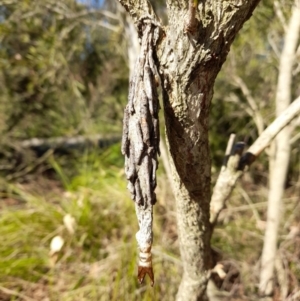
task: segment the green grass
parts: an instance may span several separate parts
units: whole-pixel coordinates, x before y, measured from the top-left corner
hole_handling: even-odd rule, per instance
[[[162,241],[161,228],[166,222],[164,218],[158,216],[155,226],[155,238],[154,245],[161,245],[154,248],[154,266],[156,283],[152,289],[148,281],[143,285],[139,285],[136,278],[137,262],[137,248],[135,237],[138,228],[133,203],[127,191],[122,167],[123,163],[118,154],[119,148],[115,147],[100,154],[95,152],[86,153],[76,165],[77,173],[69,177],[54,156],[49,161],[63,184],[64,189],[58,194],[47,190],[42,196],[29,192],[25,185],[7,184],[8,197],[19,200],[18,205],[3,207],[0,212],[1,241],[0,248],[0,300],[42,300],[47,297],[50,301],[93,300],[174,300],[182,269],[178,263],[178,254],[173,253],[174,246],[170,247]],[[65,242],[54,263],[54,257],[49,255],[51,238],[59,234]],[[63,223],[63,219],[66,214],[72,215],[76,222],[75,234],[70,234]]]
[[[66,158],[49,157],[48,164],[55,170],[56,180],[46,189],[48,181],[39,187],[39,183],[22,184],[1,183],[4,188],[1,193],[5,205],[0,208],[0,301],[25,300],[75,301],[140,300],[144,301],[157,300],[174,300],[182,274],[182,269],[179,257],[174,199],[170,192],[167,180],[162,170],[158,171],[157,203],[154,208],[154,237],[153,260],[155,276],[155,286],[151,288],[148,278],[142,286],[137,281],[137,247],[135,235],[138,229],[133,203],[126,188],[120,145],[115,145],[107,150],[99,152],[91,149],[67,163]],[[237,189],[228,203],[228,209],[223,211],[223,219],[216,228],[211,243],[223,255],[221,260],[225,265],[230,263],[240,272],[238,286],[252,300],[256,300],[259,269],[258,264],[262,248],[263,230],[257,227],[257,219],[264,219],[265,209],[263,193],[258,190],[248,192],[253,202],[253,207],[244,201]],[[297,260],[299,252],[299,244],[283,240],[287,231],[286,226],[281,229],[282,242],[279,247],[290,263],[289,271],[294,278],[299,276],[299,265]],[[50,256],[50,242],[57,234],[63,238],[64,246],[56,256]],[[293,202],[287,199],[285,217],[293,217],[288,224],[300,218],[295,212],[296,198]],[[70,233],[62,221],[68,213],[76,220],[75,233]],[[12,205],[6,200],[15,200]],[[52,185],[56,185],[58,189],[51,189]],[[230,282],[226,289],[231,290]],[[253,210],[255,203],[259,205]]]

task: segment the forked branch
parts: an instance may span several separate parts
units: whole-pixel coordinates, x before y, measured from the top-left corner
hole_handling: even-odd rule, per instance
[[[210,215],[210,221],[214,226],[221,211],[224,207],[226,202],[229,198],[234,187],[237,181],[248,167],[252,164],[264,149],[268,146],[278,133],[294,119],[300,112],[300,95],[288,108],[269,125],[250,147],[243,155],[243,146],[241,143],[237,143],[230,155],[225,166],[223,166],[214,188],[211,200]]]

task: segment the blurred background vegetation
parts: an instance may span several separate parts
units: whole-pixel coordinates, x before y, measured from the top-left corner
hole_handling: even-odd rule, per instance
[[[0,239],[0,300],[169,300],[174,299],[181,276],[181,266],[177,238],[174,201],[167,178],[161,164],[159,169],[158,202],[155,207],[154,263],[156,283],[153,289],[148,284],[140,286],[136,280],[136,249],[135,234],[137,230],[134,207],[127,191],[120,148],[123,110],[127,98],[129,74],[122,12],[115,1],[31,0],[0,0]],[[216,82],[211,114],[211,146],[213,162],[213,183],[221,166],[228,137],[232,132],[249,145],[260,133],[251,111],[241,81],[246,84],[263,117],[264,127],[274,119],[274,97],[276,89],[278,62],[276,47],[281,47],[284,31],[273,6],[273,1],[263,1],[254,14],[241,31]],[[260,256],[263,239],[268,178],[267,156],[263,155],[238,185],[227,207],[222,213],[212,243],[226,270],[228,276],[217,284],[225,291],[246,296],[251,300],[256,300]],[[290,280],[290,292],[299,289],[300,273],[300,237],[288,238],[290,231],[299,225],[300,165],[299,144],[296,137],[293,144],[289,175],[286,183],[284,217],[280,235],[279,249],[285,259],[285,269]],[[153,1],[161,18],[165,19],[164,1]],[[63,243],[57,252],[53,252],[53,239],[58,237]],[[299,85],[294,86],[294,96],[299,94]],[[295,82],[299,82],[299,73],[295,73]]]

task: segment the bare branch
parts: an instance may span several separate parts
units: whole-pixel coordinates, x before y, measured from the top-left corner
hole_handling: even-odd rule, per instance
[[[242,107],[245,112],[247,112],[248,115],[253,118],[257,128],[259,134],[263,133],[264,127],[264,121],[259,109],[259,107],[250,90],[247,85],[240,76],[238,76],[235,58],[235,54],[231,50],[230,61],[231,65],[230,70],[232,75],[231,75],[235,85],[240,89],[247,101],[248,105],[243,104],[236,95],[231,93],[230,96],[229,100],[232,101]]]
[[[277,58],[281,57],[280,56],[280,51],[275,41],[274,40],[273,35],[272,33],[268,33],[267,38],[269,43]]]
[[[225,153],[225,157],[224,159],[222,168],[226,168],[227,162],[228,159],[230,155],[233,148],[233,147],[235,140],[236,135],[235,134],[231,134],[228,141]]]
[[[222,168],[214,188],[211,200],[210,218],[210,222],[214,225],[216,222],[219,214],[224,207],[226,202],[229,198],[237,180],[243,173],[255,160],[264,149],[269,145],[276,135],[298,115],[300,111],[300,95],[288,108],[269,125],[251,146],[243,156],[241,151],[242,147],[241,143],[237,143],[232,153],[229,158],[226,168]]]
[[[213,226],[215,224],[220,213],[225,206],[225,204],[231,193],[234,187],[237,180],[241,175],[242,171],[238,170],[238,168],[242,152],[245,144],[240,142],[235,145],[226,165],[227,166],[223,166],[213,190],[213,193],[211,198],[210,211],[210,222]],[[233,142],[231,136],[228,143],[229,146]]]
[[[267,217],[263,248],[261,258],[261,266],[259,288],[260,295],[269,296],[274,292],[274,271],[276,259],[277,242],[278,236],[282,198],[287,175],[290,156],[290,144],[291,126],[288,125],[283,128],[281,132],[277,135],[272,144],[274,150],[271,155],[270,162],[270,171]],[[285,32],[284,44],[280,58],[278,81],[275,101],[276,105],[276,116],[280,116],[281,112],[289,107],[291,101],[292,81],[293,78],[292,73],[295,60],[295,55],[299,37],[300,23],[300,11],[299,0],[295,0],[288,26]],[[278,272],[276,281],[281,282],[281,276]],[[255,150],[252,146],[252,151],[262,152],[259,147]],[[281,293],[284,293],[284,289],[281,287]],[[282,296],[284,300],[287,296]]]
[[[281,7],[280,3],[278,1],[274,1],[274,9],[277,16],[285,31],[287,30],[287,23],[283,13]]]
[[[118,15],[109,11],[105,10],[95,10],[95,12],[99,11],[99,14],[101,14],[106,17],[113,19],[111,20],[119,21],[119,19]],[[93,9],[92,11],[94,11]]]
[[[293,144],[300,139],[300,132],[296,134],[296,135],[291,138],[290,142],[291,146]]]
[[[292,75],[293,67],[295,60],[296,51],[299,37],[300,19],[300,8],[295,8],[293,11],[288,28],[286,32],[285,39],[285,43],[282,51],[279,68],[280,72],[279,73],[277,89],[276,98],[276,114],[279,115],[289,104],[291,100],[291,88],[287,88],[292,86]],[[297,5],[298,0],[296,0],[294,5]]]
[[[259,134],[261,134],[263,132],[264,128],[264,121],[256,102],[246,84],[240,77],[235,74],[234,73],[233,78],[234,80],[238,86],[241,90],[247,101],[251,109],[252,113],[252,115],[251,115],[254,119]]]
[[[245,199],[251,209],[253,213],[254,218],[255,217],[257,225],[260,221],[261,221],[260,216],[257,209],[254,205],[254,204],[246,191],[241,187],[238,188],[240,189],[238,189],[243,198]]]
[[[81,11],[77,13],[67,11],[60,9],[57,5],[53,6],[46,4],[45,7],[50,10],[58,14],[62,17],[66,19],[75,19],[88,16],[102,15],[109,18],[114,20],[117,21],[119,20],[116,14],[110,12],[105,10],[88,9]],[[23,19],[27,16],[23,16],[22,19]]]
[[[111,24],[106,22],[102,20],[100,20],[96,22],[92,20],[83,20],[82,23],[91,26],[93,28],[100,26],[104,28],[108,29],[114,32],[119,32],[120,30],[120,26],[111,25]]]
[[[246,112],[248,115],[252,117],[253,116],[253,112],[249,106],[241,102],[240,99],[235,93],[231,92],[224,100],[227,102],[233,103],[238,105],[241,110],[240,110],[242,115],[242,112]],[[243,113],[242,117],[244,115]]]
[[[293,101],[291,105],[274,120],[264,131],[252,145],[248,150],[248,152],[253,154],[253,155],[257,156],[269,145],[276,135],[298,115],[300,111],[300,95],[298,98]]]
[[[108,136],[97,134],[97,135],[83,136],[66,137],[42,138],[33,138],[21,141],[15,143],[15,148],[34,148],[38,149],[39,148],[50,149],[65,148],[63,149],[80,147],[90,145],[108,145],[120,141],[120,136],[106,135]]]

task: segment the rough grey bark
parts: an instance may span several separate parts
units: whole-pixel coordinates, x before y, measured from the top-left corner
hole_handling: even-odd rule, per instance
[[[200,1],[194,14],[190,14],[192,1],[182,0],[167,0],[168,16],[168,26],[160,30],[160,38],[154,50],[157,57],[157,68],[161,79],[167,136],[171,155],[171,165],[175,182],[178,226],[181,256],[184,268],[184,272],[177,296],[177,300],[191,301],[203,300],[212,264],[210,248],[211,226],[209,220],[210,198],[210,175],[211,165],[208,138],[208,123],[210,106],[215,78],[225,60],[231,44],[243,24],[251,15],[259,0],[237,1],[228,0],[224,1],[218,0]],[[148,0],[119,0],[133,18],[137,25],[146,16],[153,21],[154,25],[159,23]]]
[[[289,162],[290,154],[290,145],[291,127],[285,127],[276,137],[272,148],[270,161],[268,205],[266,228],[264,239],[264,243],[261,262],[261,268],[259,290],[262,295],[272,295],[274,286],[274,271],[277,248],[277,239],[280,220],[282,201]],[[277,116],[290,105],[294,61],[295,63],[296,50],[299,38],[300,24],[300,1],[296,0],[292,10],[292,14],[288,25],[286,31],[284,44],[280,59],[279,71],[276,98],[276,114]],[[282,296],[284,299],[286,296]]]
[[[258,1],[251,1],[243,2],[237,7],[230,1],[209,1],[201,2],[198,7],[197,17],[199,21],[197,31],[186,33],[188,20],[188,1],[168,1],[169,21],[166,36],[158,52],[163,89],[164,110],[166,123],[166,128],[172,160],[173,176],[175,180],[178,230],[181,256],[184,268],[184,272],[177,296],[178,301],[200,300],[204,298],[206,286],[213,263],[210,257],[211,253],[210,248],[211,226],[209,220],[210,196],[210,175],[211,165],[208,138],[208,127],[210,104],[212,98],[214,81],[227,55],[230,46],[236,34],[244,22],[250,15]]]

